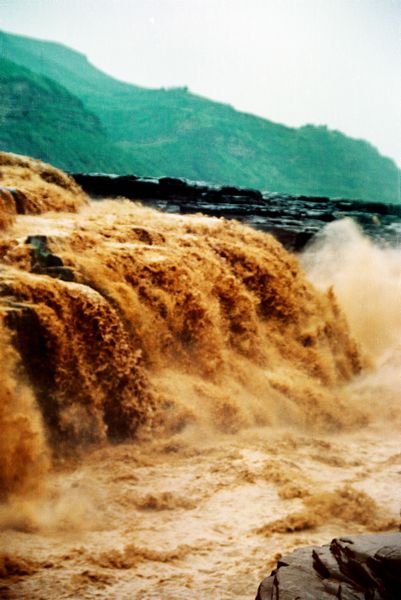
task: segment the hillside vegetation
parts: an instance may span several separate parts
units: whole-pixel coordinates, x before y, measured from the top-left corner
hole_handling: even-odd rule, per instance
[[[66,169],[119,171],[126,169],[128,161],[121,158],[118,151],[112,152],[109,139],[98,117],[85,108],[81,100],[53,80],[35,73],[0,56],[0,148],[12,152],[29,155],[55,164],[60,167]]]
[[[31,120],[14,118],[14,127],[18,132],[18,143],[12,130],[7,138],[8,123],[1,122],[1,142],[3,149],[29,153],[70,170],[92,170],[158,176],[165,175],[298,194],[351,198],[389,202],[399,202],[399,172],[393,161],[380,155],[374,147],[365,141],[352,139],[337,131],[309,125],[297,129],[283,126],[192,94],[185,88],[150,90],[115,80],[91,65],[83,55],[59,44],[35,40],[0,32],[0,47],[4,56],[32,72],[32,82],[44,81],[44,77],[54,80],[51,94],[58,98],[47,96],[46,100],[52,107],[34,128]],[[45,141],[33,153],[31,148],[36,136]],[[11,91],[11,103],[14,96],[18,108],[24,99]],[[79,146],[79,152],[72,151],[72,137]],[[80,135],[70,129],[75,123]],[[54,126],[60,120],[66,126]]]

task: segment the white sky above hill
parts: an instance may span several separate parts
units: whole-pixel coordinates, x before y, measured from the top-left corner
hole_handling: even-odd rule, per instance
[[[0,0],[0,30],[60,42],[86,54],[93,64],[117,78],[147,87],[188,86],[192,92],[233,105],[237,109],[253,113],[290,126],[297,126],[308,123],[323,124],[352,136],[367,139],[384,154],[393,157],[401,166],[401,0]]]

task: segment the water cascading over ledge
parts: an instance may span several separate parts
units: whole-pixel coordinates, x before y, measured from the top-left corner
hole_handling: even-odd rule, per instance
[[[56,169],[32,160],[2,153],[0,157],[2,194],[2,231],[0,239],[0,278],[1,352],[5,355],[0,416],[7,433],[1,445],[2,456],[17,457],[24,447],[25,464],[45,464],[48,456],[85,445],[178,431],[192,425],[230,432],[254,425],[294,424],[303,428],[331,430],[365,421],[360,410],[341,395],[341,386],[361,370],[364,362],[332,293],[319,293],[305,277],[296,260],[272,237],[235,222],[216,218],[164,214],[125,200],[90,202],[74,182]],[[26,486],[30,470],[9,459],[0,474],[1,484],[6,490]],[[20,400],[22,388],[29,398],[22,407]]]

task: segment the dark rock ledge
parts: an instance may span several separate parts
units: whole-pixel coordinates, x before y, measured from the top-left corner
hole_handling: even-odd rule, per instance
[[[397,600],[401,598],[401,532],[334,538],[330,544],[319,547],[299,548],[291,554],[280,559],[275,570],[259,586],[256,600]]]
[[[26,238],[25,243],[30,245],[31,249],[30,253],[31,257],[31,269],[33,273],[43,274],[66,281],[74,281],[75,277],[72,269],[64,266],[62,259],[53,253],[48,248],[48,240],[46,235],[33,235]]]
[[[356,220],[368,235],[392,243],[399,241],[401,236],[401,205],[397,205],[320,197],[293,196],[230,186],[221,187],[175,178],[142,178],[134,176],[118,176],[103,174],[73,174],[74,179],[91,197],[115,197],[122,196],[168,212],[185,214],[198,213],[246,222],[258,229],[272,233],[290,250],[299,250],[327,223],[346,217],[350,217]]]

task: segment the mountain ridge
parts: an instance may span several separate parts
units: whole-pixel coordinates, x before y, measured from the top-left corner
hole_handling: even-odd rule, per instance
[[[49,162],[57,155],[56,165],[62,168],[68,168],[73,161],[86,169],[100,168],[107,169],[111,164],[116,170],[124,168],[124,161],[120,161],[117,152],[114,162],[110,161],[109,153],[110,149],[109,140],[98,118],[84,107],[82,102],[53,80],[37,74],[0,56],[0,95],[2,100],[0,112],[0,146],[11,152],[33,156]],[[90,146],[91,152],[87,153]]]
[[[53,79],[81,101],[85,109],[97,117],[107,136],[110,150],[109,165],[117,164],[117,168],[107,169],[120,174],[135,173],[139,175],[181,177],[213,183],[242,186],[286,193],[349,198],[399,203],[399,170],[391,158],[383,157],[369,142],[352,138],[323,126],[306,125],[299,128],[288,127],[236,109],[231,106],[193,94],[186,88],[148,89],[115,79],[93,66],[83,54],[58,43],[37,40],[0,32],[0,48],[5,56],[35,73]],[[44,158],[72,171],[84,170],[81,164],[61,164],[53,156]],[[106,170],[101,166],[92,170]]]

